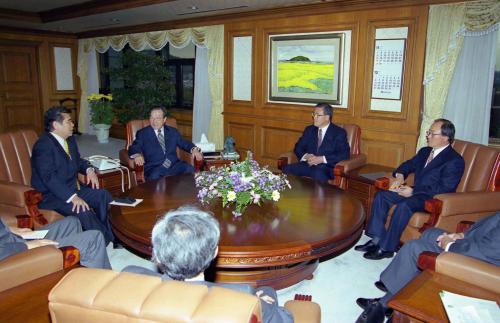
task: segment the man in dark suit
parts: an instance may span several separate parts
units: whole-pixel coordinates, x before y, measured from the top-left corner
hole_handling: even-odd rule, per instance
[[[129,157],[133,159],[136,164],[140,166],[144,165],[145,179],[150,180],[157,179],[161,177],[190,173],[194,173],[194,167],[185,162],[177,158],[177,147],[193,154],[194,158],[201,161],[202,157],[201,150],[192,143],[183,139],[177,129],[165,125],[166,118],[166,110],[162,107],[154,107],[150,113],[150,126],[144,128],[137,131],[135,140],[128,149]]]
[[[106,250],[106,245],[102,234],[98,231],[93,230],[82,232],[82,228],[79,220],[74,217],[70,216],[56,221],[41,228],[38,230],[49,230],[43,239],[33,240],[26,240],[21,237],[33,230],[24,228],[9,227],[0,219],[0,260],[25,250],[48,245],[53,245],[57,247],[72,246],[78,248],[80,255],[80,262],[83,266],[97,268],[111,269],[108,256]]]
[[[400,165],[393,173],[390,190],[377,192],[372,205],[371,215],[365,234],[373,238],[364,244],[356,246],[355,250],[366,252],[363,257],[375,260],[392,257],[399,244],[401,235],[407,225],[412,214],[424,210],[425,200],[429,199],[438,194],[453,192],[456,190],[464,171],[464,159],[450,146],[454,139],[455,127],[448,119],[436,119],[427,133],[427,139],[428,147],[420,149],[416,156]],[[404,180],[412,173],[416,174],[413,188],[404,184]],[[396,205],[387,230],[385,225],[389,209]]]
[[[345,130],[332,123],[333,108],[328,104],[321,103],[316,105],[312,114],[314,125],[306,127],[302,135],[296,144],[293,150],[300,162],[287,165],[283,170],[284,173],[299,176],[305,176],[310,177],[319,182],[326,183],[333,178],[333,168],[338,162],[349,158],[350,150]]]
[[[210,286],[214,285],[237,290],[243,292],[255,294],[260,298],[264,323],[293,323],[293,317],[285,308],[278,306],[276,291],[270,287],[260,287],[255,290],[250,286],[241,284],[217,284],[205,281],[204,273],[218,253],[218,246],[220,235],[219,223],[211,214],[194,207],[186,206],[167,212],[154,226],[151,239],[153,248],[152,260],[156,263],[162,274],[143,268],[135,266],[126,267],[124,271],[157,276],[165,280],[178,280]]]
[[[84,230],[96,230],[101,231],[107,244],[114,239],[107,215],[109,204],[112,200],[110,193],[103,189],[99,189],[99,182],[94,170],[88,162],[80,157],[76,141],[72,135],[74,125],[68,110],[63,106],[49,108],[45,113],[44,120],[46,132],[40,136],[33,148],[31,160],[32,170],[31,184],[38,191],[42,193],[42,200],[39,208],[54,210],[65,216],[74,216],[79,219]],[[78,182],[78,173],[87,174],[87,185],[91,185],[92,189]]]
[[[383,322],[385,313],[389,312],[387,306],[387,302],[408,283],[420,273],[417,264],[418,256],[425,251],[438,252],[453,252],[475,258],[499,266],[500,264],[500,211],[479,221],[463,233],[455,233],[449,234],[438,228],[431,228],[425,231],[419,239],[406,242],[385,270],[381,273],[380,280],[375,285],[387,293],[381,298],[370,299],[362,298],[358,298],[357,303],[365,310],[359,318],[357,322],[368,322],[372,323]]]

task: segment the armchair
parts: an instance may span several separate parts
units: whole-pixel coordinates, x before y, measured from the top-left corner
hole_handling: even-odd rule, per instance
[[[16,221],[15,215],[26,214],[28,211],[25,198],[25,192],[31,190],[31,164],[30,159],[33,147],[38,137],[35,131],[30,129],[24,129],[11,132],[0,134],[0,208],[2,211],[2,219],[9,224],[14,224]],[[40,210],[41,214],[45,215],[49,222],[63,217],[56,212],[47,210]],[[33,223],[35,228],[44,225],[35,219]]]
[[[122,164],[129,167],[130,169],[135,171],[137,183],[145,183],[144,172],[144,167],[136,165],[135,164],[133,159],[129,158],[128,153],[128,148],[133,142],[135,138],[137,131],[149,125],[149,120],[145,119],[146,120],[132,120],[127,123],[126,128],[126,141],[125,148],[119,151],[119,157]],[[180,159],[194,166],[195,170],[199,171],[203,164],[203,160],[199,161],[193,159],[192,155],[178,148],[177,149],[177,154]],[[167,118],[165,124],[173,128],[177,128],[177,123],[175,118]]]
[[[354,124],[335,124],[338,126],[343,128],[347,134],[347,138],[350,148],[350,159],[338,162],[332,170],[335,179],[329,181],[329,183],[343,189],[346,189],[347,181],[346,173],[353,169],[363,166],[366,162],[366,155],[362,153],[360,148],[361,136],[361,130],[359,126]],[[288,152],[280,155],[277,164],[278,169],[282,170],[286,165],[297,162],[299,161],[293,152]]]
[[[424,230],[430,227],[438,227],[450,232],[454,230],[457,224],[462,221],[476,221],[500,209],[500,150],[482,145],[459,140],[455,140],[452,145],[456,151],[462,155],[465,161],[465,168],[463,176],[455,193],[438,194],[425,202],[425,212],[418,212],[414,213],[401,237],[401,241],[417,239]],[[380,178],[375,181],[375,186],[380,189],[389,189],[389,178]],[[389,216],[387,222],[391,221]]]
[[[79,263],[79,254],[78,249],[71,247],[56,248],[52,246],[45,246],[27,250],[8,257],[0,261],[0,292],[64,269],[68,269],[75,266]]]
[[[94,322],[98,321],[113,322],[200,322],[255,323],[262,322],[262,314],[259,300],[256,296],[220,287],[212,287],[176,281],[162,281],[159,277],[147,276],[124,272],[120,273],[109,270],[82,268],[78,268],[69,272],[52,290],[49,295],[49,308],[52,322],[70,321],[77,316],[80,322]],[[289,309],[297,323],[308,323],[320,322],[320,310],[319,305],[313,302],[299,301],[289,301],[285,306]],[[73,292],[78,289],[78,293]]]

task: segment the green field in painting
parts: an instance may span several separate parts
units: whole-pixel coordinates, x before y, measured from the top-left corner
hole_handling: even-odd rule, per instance
[[[278,62],[278,87],[280,92],[307,93],[328,94],[332,94],[334,70],[334,64],[327,64],[308,62]]]

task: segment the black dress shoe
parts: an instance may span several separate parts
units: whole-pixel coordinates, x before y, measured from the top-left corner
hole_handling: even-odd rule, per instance
[[[113,242],[113,249],[124,249],[124,246],[119,242],[115,242],[117,241]]]
[[[370,240],[364,244],[355,246],[354,250],[355,249],[356,251],[369,252],[378,249],[378,247],[374,242],[373,244],[373,240]]]
[[[361,307],[364,311],[365,310],[371,305],[379,302],[380,298],[358,298],[356,301],[357,305]]]
[[[387,293],[388,290],[387,289],[385,285],[380,280],[374,283],[374,285],[380,290]]]
[[[394,254],[394,252],[389,251],[385,251],[379,248],[376,248],[378,249],[372,251],[366,252],[363,256],[364,258],[372,260],[379,260],[385,258],[392,258]]]
[[[378,302],[377,302],[366,308],[363,312],[358,318],[355,323],[383,323],[385,319],[385,311],[383,305]]]

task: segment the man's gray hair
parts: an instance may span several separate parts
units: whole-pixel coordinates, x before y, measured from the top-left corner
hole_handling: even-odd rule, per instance
[[[194,277],[201,273],[208,267],[215,256],[220,236],[220,230],[218,221],[209,213],[193,206],[184,206],[168,212],[156,223],[152,231],[153,261],[158,265],[159,269],[171,278],[175,280],[183,280]]]

